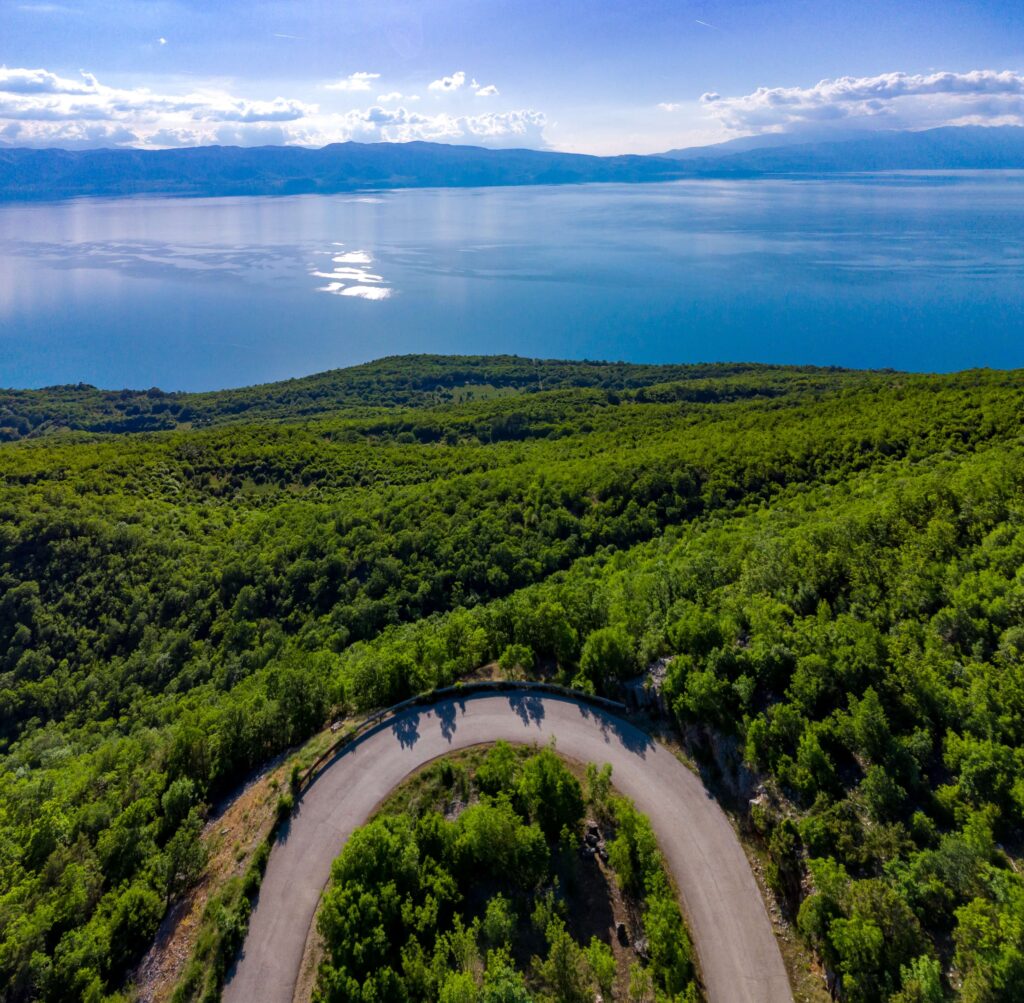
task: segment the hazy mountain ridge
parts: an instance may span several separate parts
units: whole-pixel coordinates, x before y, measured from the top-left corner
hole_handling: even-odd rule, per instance
[[[682,176],[684,171],[673,161],[641,156],[604,157],[533,150],[497,150],[423,142],[365,144],[350,142],[313,149],[294,147],[203,147],[158,151],[115,149],[72,151],[53,149],[0,149],[0,199],[43,199],[80,196],[157,195],[201,196],[325,194],[368,188],[463,187],[603,182],[662,181]]]
[[[671,149],[655,156],[681,161],[691,161],[710,158],[714,159],[759,150],[782,147],[790,148],[817,142],[843,142],[853,139],[868,138],[878,133],[869,133],[863,130],[853,130],[849,132],[839,132],[831,129],[829,132],[771,133],[743,136],[712,144]]]
[[[1024,128],[1013,126],[990,127],[964,126],[940,128],[916,132],[888,132],[855,138],[784,144],[777,135],[754,137],[692,151],[670,151],[663,156],[681,159],[689,152],[700,154],[685,158],[686,165],[696,173],[727,174],[826,173],[903,170],[1024,169]],[[753,142],[764,140],[764,145],[736,152],[732,143]]]
[[[1024,127],[946,127],[919,132],[893,132],[852,139],[783,145],[778,136],[746,137],[714,147],[674,150],[659,156],[626,155],[607,157],[524,149],[498,150],[424,142],[363,144],[350,142],[314,149],[295,147],[203,147],[157,151],[122,149],[71,151],[56,149],[0,148],[0,200],[41,200],[85,196],[161,195],[172,196],[211,196],[327,194],[364,189],[541,185],[604,182],[630,183],[678,180],[690,177],[933,169],[1024,169]]]

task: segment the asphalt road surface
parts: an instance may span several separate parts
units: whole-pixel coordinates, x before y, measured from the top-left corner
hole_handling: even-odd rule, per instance
[[[310,786],[271,854],[241,957],[224,990],[225,1003],[291,1003],[308,931],[333,862],[352,830],[365,823],[381,800],[416,768],[447,752],[498,740],[544,744],[555,737],[557,751],[582,762],[612,763],[614,786],[649,817],[678,888],[698,956],[709,1003],[793,1003],[788,979],[766,910],[742,848],[725,815],[692,772],[640,730],[610,714],[562,697],[517,692],[468,696],[409,711],[382,724],[339,753]]]

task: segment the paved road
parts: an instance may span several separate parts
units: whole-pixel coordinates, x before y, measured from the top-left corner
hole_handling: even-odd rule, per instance
[[[693,773],[639,730],[616,717],[565,698],[523,692],[449,699],[432,707],[409,711],[368,733],[334,760],[308,789],[297,812],[271,854],[241,959],[224,990],[225,1003],[291,1003],[307,933],[334,859],[351,832],[366,821],[382,798],[419,766],[447,752],[494,740],[546,743],[554,736],[559,751],[582,762],[612,763],[614,785],[649,816],[682,898],[701,966],[709,1003],[793,1003],[786,972],[763,902],[741,846],[726,817]]]

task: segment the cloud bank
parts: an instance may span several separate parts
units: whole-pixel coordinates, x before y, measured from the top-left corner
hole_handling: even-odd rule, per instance
[[[344,116],[344,128],[350,138],[361,139],[372,136],[389,141],[423,140],[445,142],[460,142],[497,148],[530,147],[540,148],[547,145],[543,133],[547,118],[542,112],[531,110],[519,110],[472,115],[425,114],[402,107],[392,108],[375,106],[368,109],[350,112]]]
[[[42,69],[0,67],[0,144],[85,148],[102,146],[177,147],[209,144],[254,145],[270,144],[320,146],[334,142],[431,140],[493,146],[545,146],[543,113],[530,109],[464,114],[419,112],[408,106],[419,98],[396,91],[382,93],[373,106],[338,111],[326,110],[317,104],[281,96],[261,101],[210,88],[179,94],[158,93],[146,88],[120,88],[104,85],[92,74],[84,72],[76,79]],[[380,74],[359,72],[323,86],[328,90],[358,95],[369,90]],[[438,81],[441,91],[458,90],[467,82],[462,71]],[[475,88],[480,97],[497,97],[497,87]]]
[[[714,91],[701,96],[701,106],[731,131],[747,133],[792,132],[836,126],[848,129],[922,129],[946,125],[999,124],[1024,125],[1024,74],[1011,71],[978,70],[964,73],[941,72],[924,75],[893,72],[871,77],[843,77],[823,80],[812,87],[762,87],[747,95],[726,98]]]

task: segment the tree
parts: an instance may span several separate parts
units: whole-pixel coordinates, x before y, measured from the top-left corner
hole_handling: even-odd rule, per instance
[[[641,964],[635,962],[630,966],[628,995],[629,1003],[654,1003],[655,997],[655,989],[651,975]]]
[[[503,951],[493,951],[488,954],[480,999],[481,1003],[533,1003],[522,975],[516,971],[507,953]]]
[[[478,785],[484,793],[495,795],[501,791],[514,788],[519,771],[519,760],[515,751],[509,743],[499,740],[487,753],[477,770],[476,777]]]
[[[476,1003],[479,997],[477,985],[471,974],[463,972],[453,972],[448,974],[441,987],[438,999],[440,1003]]]
[[[892,741],[887,717],[877,693],[873,688],[868,688],[859,701],[850,697],[852,729],[857,750],[874,763],[884,763],[888,756]]]
[[[906,799],[906,791],[889,776],[884,767],[877,765],[870,765],[860,786],[860,790],[870,813],[875,820],[882,822],[892,819],[899,813]]]
[[[508,675],[515,678],[527,675],[533,670],[534,664],[533,651],[527,646],[520,644],[509,644],[504,650],[498,661],[499,667]]]
[[[164,852],[166,875],[166,893],[168,901],[176,895],[190,887],[199,879],[207,860],[207,848],[202,839],[203,818],[198,808],[193,808],[168,842]]]
[[[510,946],[513,938],[517,922],[517,917],[508,900],[499,894],[493,897],[488,901],[481,927],[481,931],[484,939],[490,947],[498,949]]]
[[[583,800],[580,784],[551,749],[544,749],[525,763],[519,782],[519,793],[531,816],[535,819],[549,839],[556,837],[564,827],[574,828],[583,816]]]
[[[195,785],[192,779],[187,777],[181,777],[171,782],[161,798],[161,805],[163,814],[162,827],[166,832],[173,832],[184,820],[196,802],[196,794]]]
[[[534,962],[538,978],[550,989],[553,1000],[559,1003],[592,1003],[593,994],[592,983],[585,954],[565,929],[561,921],[555,920],[549,926],[547,932],[548,954],[545,960]]]
[[[599,770],[595,763],[588,763],[586,769],[586,779],[587,797],[596,815],[601,819],[607,818],[610,811],[610,803],[612,772],[612,766],[608,763],[604,764]]]
[[[613,683],[626,678],[636,672],[636,657],[631,640],[621,627],[611,626],[594,631],[587,638],[583,647],[580,663],[580,674],[600,691],[606,691]]]
[[[590,943],[585,950],[587,962],[602,995],[607,999],[611,999],[617,968],[614,956],[610,947],[596,937],[592,937]]]
[[[901,967],[901,990],[891,998],[891,1003],[944,1003],[946,996],[942,986],[941,966],[938,960],[923,954],[907,966]]]

